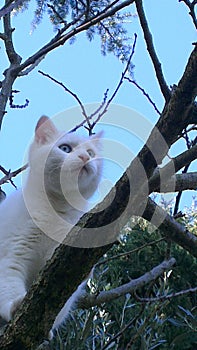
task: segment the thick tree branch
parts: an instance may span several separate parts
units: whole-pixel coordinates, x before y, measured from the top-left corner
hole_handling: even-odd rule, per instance
[[[178,222],[164,210],[160,207],[152,200],[149,198],[147,206],[143,214],[143,218],[147,220],[157,227],[161,230],[162,235],[178,244],[188,251],[194,256],[197,257],[197,237],[188,231],[186,227]]]
[[[158,191],[159,187],[162,192],[164,188],[160,188],[161,184],[165,189],[165,186],[166,182],[171,181],[171,185],[173,186],[172,180],[174,180],[174,187],[175,185],[175,178],[172,179],[172,176],[181,169],[189,164],[193,161],[197,159],[197,145],[194,145],[194,146],[179,155],[178,156],[171,159],[170,162],[161,168],[156,169],[155,173],[153,175],[149,180],[149,194],[153,192]],[[176,188],[171,187],[171,191],[172,191]]]
[[[55,252],[52,258],[47,264],[28,294],[25,301],[16,314],[13,321],[8,325],[6,331],[0,338],[0,350],[13,350],[13,349],[28,350],[35,349],[43,339],[48,338],[48,333],[54,321],[54,317],[63,305],[65,301],[69,298],[76,288],[87,275],[93,266],[98,260],[109,248],[109,246],[107,246],[95,249],[80,249],[61,245]]]
[[[162,163],[163,158],[165,157],[170,147],[177,139],[177,138],[182,132],[191,122],[192,114],[190,114],[191,108],[197,93],[197,47],[196,45],[191,54],[182,77],[177,87],[173,93],[169,101],[166,105],[158,121],[152,131],[145,145],[139,153],[138,156],[147,174],[148,179],[151,176],[155,168]]]
[[[191,108],[193,108],[193,104],[197,94],[197,46],[196,44],[190,56],[183,75],[174,91],[170,100],[168,104],[164,110],[162,116],[156,125],[158,129],[162,132],[162,134],[169,146],[170,146],[175,142],[177,137],[189,124],[193,123],[193,114],[189,112],[191,112]]]
[[[168,192],[172,192],[172,189],[175,184],[175,188],[174,191],[177,192],[188,190],[196,190],[197,188],[197,173],[184,173],[182,174],[178,174],[172,177],[171,179],[167,180],[165,184],[163,184],[162,188],[163,189],[157,188],[153,191],[158,192],[166,193]]]

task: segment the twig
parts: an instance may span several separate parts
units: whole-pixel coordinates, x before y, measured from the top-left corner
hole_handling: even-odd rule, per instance
[[[52,77],[48,74],[45,73],[40,70],[38,72],[44,76],[50,79],[54,82],[63,87],[65,91],[71,94],[77,101],[81,108],[83,114],[85,118],[85,120],[83,121],[69,132],[73,132],[76,131],[79,127],[84,126],[85,123],[87,123],[88,127],[84,127],[89,131],[89,135],[93,134],[93,129],[97,123],[98,123],[101,118],[107,111],[110,105],[117,94],[122,84],[123,84],[124,78],[127,72],[133,56],[134,55],[137,38],[137,34],[135,34],[134,37],[134,42],[131,54],[129,58],[125,68],[123,72],[116,88],[109,100],[107,102],[108,88],[105,93],[103,101],[96,111],[94,112],[89,116],[87,114],[84,106],[78,96],[69,89],[61,82]],[[98,114],[98,116],[91,124],[90,120],[97,114]],[[100,111],[103,107],[103,111],[101,113]]]
[[[108,263],[110,261],[124,257],[128,257],[127,256],[137,252],[149,246],[155,245],[160,242],[165,240],[165,238],[161,238],[159,239],[151,242],[145,243],[145,244],[141,246],[126,252],[118,254],[114,256],[110,257],[98,262],[95,266],[94,264],[93,270],[99,266]]]
[[[134,55],[137,39],[137,35],[135,32],[134,37],[134,41],[132,49],[132,51],[129,58],[125,68],[121,75],[121,77],[119,82],[115,90],[112,95],[107,102],[105,107],[103,111],[99,114],[97,118],[92,125],[93,128],[96,124],[107,111],[110,105],[117,94],[122,84],[123,84],[124,78],[127,72],[133,56]]]
[[[112,300],[114,300],[128,293],[132,293],[134,291],[155,280],[160,276],[166,271],[170,270],[175,265],[176,261],[174,258],[170,258],[169,260],[165,260],[160,264],[156,266],[149,271],[147,272],[143,275],[135,279],[133,279],[127,283],[120,286],[112,289],[108,291],[102,291],[98,294],[87,294],[81,298],[83,305],[86,304],[90,307],[97,305],[101,305],[102,303],[106,303]]]
[[[195,0],[194,0],[191,2],[188,0],[179,0],[179,2],[184,2],[188,7],[190,11],[189,10],[190,17],[191,15],[194,24],[197,29],[197,20],[195,12],[195,6],[197,3],[197,1]]]
[[[165,305],[162,304],[156,305],[156,307],[152,309],[152,310],[149,315],[149,317],[146,317],[144,321],[145,322],[142,322],[137,330],[137,331],[131,339],[129,343],[127,345],[126,350],[131,350],[133,349],[133,345],[136,341],[138,337],[142,335],[147,326],[151,327],[150,326],[151,321],[154,319],[154,315],[156,315],[159,311],[159,310],[163,309]]]
[[[158,81],[161,91],[164,97],[166,102],[170,100],[171,94],[170,90],[164,78],[161,66],[161,64],[156,53],[154,46],[151,32],[150,32],[148,24],[143,7],[142,0],[135,0],[135,2],[138,14],[142,29],[143,29],[144,36],[149,54],[153,63],[153,64]]]
[[[10,108],[22,109],[27,107],[29,104],[29,100],[27,99],[25,100],[25,104],[21,105],[17,105],[13,103],[14,97],[15,96],[12,94],[17,93],[21,92],[17,90],[12,90],[12,92],[9,98],[10,106]]]
[[[11,25],[10,14],[8,11],[8,14],[3,17],[4,32],[5,36],[5,40],[4,41],[7,55],[9,60],[11,64],[18,64],[21,62],[21,58],[16,52],[13,44],[12,35],[13,31],[15,30],[11,28]]]
[[[16,176],[23,171],[27,169],[28,165],[29,164],[25,164],[25,165],[12,172],[10,171],[12,170],[7,171],[5,168],[0,165],[0,171],[1,171],[6,175],[1,179],[0,180],[0,187],[3,184],[8,182],[9,180],[11,184],[16,188],[16,187],[13,181],[12,182],[12,178]]]
[[[146,93],[146,91],[141,87],[140,86],[136,81],[129,78],[130,77],[125,77],[124,79],[129,81],[129,82],[133,84],[146,96],[148,100],[152,105],[157,113],[160,115],[161,115],[161,112],[157,109],[156,105],[150,97],[148,93]]]
[[[141,316],[144,310],[144,306],[142,305],[140,312],[126,324],[124,328],[123,328],[113,336],[101,350],[104,350],[108,349],[109,345],[115,341],[116,339],[120,338],[125,331],[129,328],[130,328],[133,323]]]
[[[177,292],[172,293],[167,295],[157,296],[159,297],[147,298],[143,298],[138,296],[135,290],[135,293],[133,295],[137,301],[139,301],[143,303],[153,303],[157,301],[162,301],[169,300],[176,297],[182,296],[189,293],[195,293],[197,291],[197,287],[193,287],[195,288],[191,288]]]
[[[88,117],[89,120],[91,120],[94,116],[100,112],[100,111],[104,106],[105,105],[108,94],[109,89],[108,88],[104,94],[104,97],[102,102],[96,110],[89,116]],[[68,132],[71,132],[69,133],[74,132],[84,125],[86,122],[86,120],[83,120],[82,122],[77,125]]]
[[[77,95],[69,89],[61,82],[54,78],[48,74],[43,72],[44,71],[39,70],[38,72],[44,76],[48,78],[54,82],[62,87],[67,93],[71,94],[71,96],[75,98],[81,108],[83,116],[85,117],[85,121],[87,122],[89,128],[91,129],[92,127],[87,114],[85,108],[83,104]]]
[[[59,13],[60,12],[56,11],[55,6],[52,5],[48,3],[47,6],[47,7],[51,9],[57,17],[58,19],[59,17],[60,23],[64,23],[66,26],[67,24],[63,18]]]

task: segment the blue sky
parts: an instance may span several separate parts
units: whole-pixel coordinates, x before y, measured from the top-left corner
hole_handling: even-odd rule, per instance
[[[92,104],[102,101],[104,92],[109,88],[109,95],[112,94],[119,80],[124,67],[113,55],[102,56],[100,52],[100,39],[96,36],[94,41],[89,42],[84,34],[80,34],[72,46],[68,43],[49,54],[34,71],[26,77],[19,78],[13,88],[21,91],[15,98],[15,103],[23,104],[27,97],[30,101],[29,107],[22,110],[15,110],[7,108],[8,112],[4,119],[0,142],[0,155],[1,163],[5,168],[14,170],[21,165],[25,150],[32,136],[38,118],[43,114],[52,117],[60,112],[71,109],[77,106],[76,101],[61,88],[39,74],[38,69],[42,70],[61,81],[78,95],[84,104]],[[187,9],[185,5],[177,0],[150,0],[145,2],[145,8],[150,27],[152,32],[156,49],[161,62],[166,80],[169,85],[177,83],[181,76],[192,48],[192,42],[196,41],[196,33]],[[45,44],[55,32],[45,17],[41,23],[30,35],[33,16],[33,7],[34,1],[31,1],[32,5],[28,10],[13,18],[13,24],[16,29],[14,33],[14,41],[17,52],[25,59],[31,55]],[[163,106],[163,101],[147,51],[137,17],[134,17],[128,25],[129,36],[138,35],[137,43],[133,62],[135,66],[134,75],[136,80],[150,95],[161,111]],[[139,90],[125,82],[115,99],[114,103],[123,106],[123,114],[126,107],[138,112],[152,125],[157,121],[158,117],[154,110]],[[136,153],[141,146],[134,137],[132,145],[128,144],[129,135],[126,130],[121,131],[116,128],[110,129],[104,126],[106,136],[118,141],[127,147],[131,146],[131,153]],[[1,43],[1,68],[4,67],[1,72],[7,67],[8,62],[4,55],[3,43]],[[182,148],[180,143],[174,150],[172,154],[177,154]],[[191,196],[187,196],[183,201],[182,205],[190,203]],[[7,192],[11,191],[10,185],[3,187]],[[20,176],[14,182],[20,187]],[[108,123],[107,115],[101,122]],[[131,12],[135,13],[134,5]]]

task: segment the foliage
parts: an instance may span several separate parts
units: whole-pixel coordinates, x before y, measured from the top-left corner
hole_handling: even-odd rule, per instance
[[[132,295],[128,294],[107,304],[87,310],[75,310],[67,323],[61,327],[50,345],[50,349],[78,349],[82,350],[89,349],[152,349],[158,348],[167,349],[189,349],[197,345],[196,326],[197,328],[196,297],[193,293],[167,299],[167,295],[195,286],[197,278],[197,268],[196,259],[190,255],[186,251],[173,243],[170,254],[176,258],[177,265],[173,271],[166,273],[153,283],[137,291]],[[115,244],[96,266],[93,277],[89,282],[90,293],[98,293],[102,290],[109,290],[138,277],[159,263],[165,257],[168,243],[164,240],[158,242],[161,236],[159,231],[150,232],[145,221],[140,220],[132,230],[130,224],[126,225],[121,233],[121,244]],[[193,211],[193,219],[197,213]],[[151,298],[158,298],[153,302]],[[193,229],[197,230],[197,224]],[[190,275],[186,267],[189,267]]]
[[[59,1],[55,0],[37,0],[37,5],[34,18],[32,23],[34,28],[41,22],[44,15],[47,14],[56,32],[59,32],[72,29],[77,25],[78,26],[83,24],[88,21],[91,21],[95,16],[103,12],[106,8],[110,8],[112,2],[108,0],[102,1],[69,1],[63,0]],[[87,38],[92,41],[97,33],[100,37],[101,41],[101,52],[104,56],[108,53],[112,53],[123,63],[127,62],[132,48],[133,38],[128,37],[127,30],[127,25],[131,20],[134,15],[132,13],[123,11],[125,13],[117,13],[101,21],[96,25],[89,28],[86,32]],[[27,9],[29,0],[26,0],[23,4],[23,8]],[[131,74],[133,69],[132,63],[129,68]],[[73,43],[75,39],[73,36],[69,43]]]

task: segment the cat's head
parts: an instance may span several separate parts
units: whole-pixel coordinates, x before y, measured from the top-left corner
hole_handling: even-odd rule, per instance
[[[81,136],[74,133],[63,133],[59,131],[48,117],[43,116],[39,120],[35,129],[35,135],[34,140],[30,148],[29,157],[30,170],[31,176],[35,176],[35,181],[39,181],[43,179],[46,191],[50,194],[56,196],[61,196],[63,195],[66,200],[71,201],[76,195],[84,197],[86,199],[92,196],[98,186],[101,176],[102,170],[101,147],[101,133],[88,137]]]

